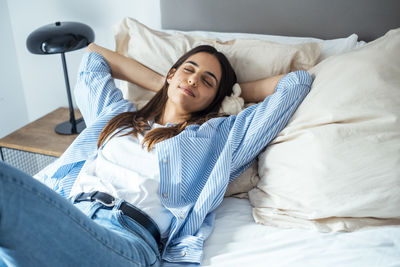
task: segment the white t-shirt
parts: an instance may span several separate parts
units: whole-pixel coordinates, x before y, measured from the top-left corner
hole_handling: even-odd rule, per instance
[[[85,163],[78,177],[75,182],[71,192],[72,196],[82,192],[100,191],[110,194],[115,198],[122,199],[132,204],[142,210],[156,222],[159,228],[162,238],[167,236],[173,215],[162,205],[159,193],[160,177],[157,156],[156,152],[154,148],[148,153],[147,148],[142,146],[143,135],[139,134],[137,139],[132,135],[124,136],[120,136],[127,131],[123,131],[106,142],[99,150],[96,157],[88,159]],[[152,128],[163,126],[155,123],[152,126]]]

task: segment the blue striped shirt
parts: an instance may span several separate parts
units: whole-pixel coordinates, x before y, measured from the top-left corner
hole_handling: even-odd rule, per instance
[[[160,195],[163,205],[174,215],[171,225],[170,233],[162,253],[162,259],[171,262],[201,262],[204,242],[213,229],[214,211],[222,201],[228,184],[241,174],[246,168],[250,166],[257,156],[276,135],[283,129],[294,112],[310,90],[312,79],[306,71],[297,71],[288,74],[278,83],[275,93],[268,97],[262,102],[247,108],[237,115],[212,119],[201,125],[191,125],[178,135],[155,145],[160,172]],[[136,110],[132,103],[124,99],[122,93],[115,85],[109,65],[101,55],[91,52],[84,55],[79,72],[75,92],[76,101],[86,123],[87,127],[55,163],[44,176],[46,183],[63,196],[68,197],[74,182],[86,159],[97,152],[97,141],[101,131],[109,120],[122,112]]]

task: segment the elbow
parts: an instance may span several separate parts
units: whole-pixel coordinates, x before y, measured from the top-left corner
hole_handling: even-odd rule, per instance
[[[295,93],[296,95],[299,94],[305,95],[308,94],[311,89],[311,86],[313,81],[312,77],[308,72],[303,70],[299,70],[299,71],[292,72],[286,75],[280,82],[277,87],[277,91],[283,91]]]
[[[291,79],[292,83],[296,86],[291,86],[289,87],[293,89],[291,90],[296,90],[296,94],[300,94],[305,96],[310,92],[313,81],[311,74],[306,71],[302,70],[292,72],[293,75]]]
[[[310,73],[306,71],[302,70],[298,70],[300,71],[295,71],[294,74],[296,75],[297,79],[297,83],[302,85],[306,85],[307,87],[311,87],[313,80],[313,79]]]

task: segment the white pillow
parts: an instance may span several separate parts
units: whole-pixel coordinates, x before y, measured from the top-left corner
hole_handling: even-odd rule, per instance
[[[256,222],[282,227],[297,227],[314,228],[324,231],[350,231],[366,226],[393,224],[400,224],[400,27],[372,42],[351,52],[328,58],[310,70],[315,77],[311,91],[287,125],[259,157],[259,174],[261,179],[256,188],[249,192],[249,197],[254,208],[253,213]]]
[[[353,33],[347,37],[325,40],[317,38],[309,37],[280,36],[278,35],[254,34],[246,33],[234,33],[220,32],[198,31],[191,31],[187,32],[168,30],[164,32],[172,34],[180,33],[193,36],[199,36],[208,39],[219,39],[222,41],[228,41],[237,39],[261,40],[274,42],[282,44],[288,44],[292,45],[306,43],[314,42],[321,43],[322,47],[320,56],[317,62],[319,62],[333,55],[334,55],[350,51],[355,48],[363,45],[367,43],[362,41],[358,41],[358,35]]]
[[[260,40],[240,39],[224,42],[217,39],[207,39],[196,36],[191,36],[181,33],[171,34],[151,29],[131,18],[125,18],[120,24],[115,27],[116,51],[121,54],[135,59],[148,67],[165,76],[169,69],[178,58],[190,49],[202,44],[208,44],[213,46],[226,55],[236,72],[239,82],[251,81],[300,69],[308,69],[316,64],[322,47],[320,43],[308,43],[293,45],[286,45]],[[128,83],[121,83],[121,89],[124,93],[124,96],[136,104],[139,108],[151,98],[154,93],[142,90],[138,86]]]

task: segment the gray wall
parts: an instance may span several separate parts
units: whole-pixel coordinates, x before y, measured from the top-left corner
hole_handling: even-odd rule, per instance
[[[1,83],[0,88],[0,138],[11,131],[15,130],[22,126],[28,122],[28,116],[25,98],[20,75],[12,29],[10,21],[9,8],[8,10],[7,0],[0,0],[0,32],[2,36],[0,55],[0,79]]]
[[[315,37],[325,39],[331,39],[347,36],[356,32],[361,40],[370,41],[385,34],[390,29],[400,27],[400,0],[394,0],[262,0],[184,0],[167,0],[161,1],[162,27],[166,29],[219,31],[226,32],[248,32],[264,34],[309,37]]]

